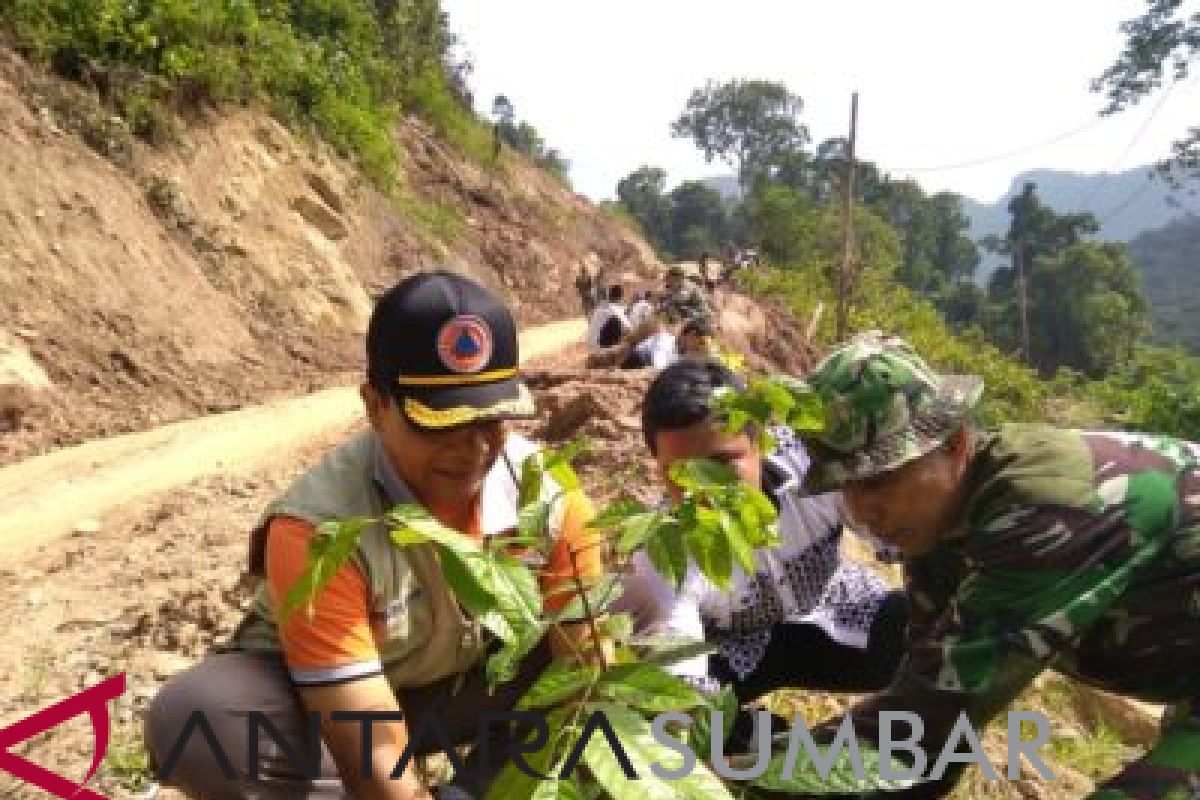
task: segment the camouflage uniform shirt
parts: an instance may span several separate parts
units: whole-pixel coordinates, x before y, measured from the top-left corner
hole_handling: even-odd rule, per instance
[[[671,324],[694,318],[713,318],[713,310],[705,291],[691,282],[684,282],[679,288],[666,294],[659,303],[659,311]]]
[[[869,736],[876,731],[878,710],[905,710],[917,713],[925,724],[923,747],[933,763],[961,710],[966,711],[976,729],[1006,708],[1043,668],[1051,667],[1088,684],[1150,701],[1168,702],[1200,696],[1200,447],[1161,436],[1063,430],[1040,426],[1012,425],[978,435],[970,472],[962,526],[932,552],[906,562],[907,586],[913,607],[908,654],[891,688],[853,707],[857,732]]]

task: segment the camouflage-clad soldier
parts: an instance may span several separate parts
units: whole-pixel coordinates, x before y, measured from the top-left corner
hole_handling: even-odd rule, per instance
[[[967,419],[984,388],[978,377],[938,375],[905,342],[874,332],[850,342],[820,362],[805,383],[824,400],[826,429],[807,440],[814,462],[807,481],[814,492],[841,488],[854,523],[903,551],[912,614],[907,655],[891,688],[856,705],[852,711],[859,736],[877,734],[879,710],[915,712],[924,723],[923,746],[933,764],[960,713],[965,710],[976,730],[1007,707],[1044,667],[1051,667],[1082,682],[1146,701],[1177,704],[1153,748],[1090,794],[1092,800],[1200,797],[1200,484],[1200,447],[1164,436],[1067,430],[1037,425],[1006,425],[989,431],[974,429]],[[955,775],[884,797],[940,797],[952,789]]]
[[[714,320],[714,313],[706,292],[699,286],[686,279],[685,273],[681,267],[674,265],[668,269],[665,280],[665,288],[658,310],[668,323],[675,323],[698,318]]]

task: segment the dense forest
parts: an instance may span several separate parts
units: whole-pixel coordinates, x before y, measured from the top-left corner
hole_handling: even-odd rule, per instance
[[[1153,318],[1153,336],[1156,341],[1167,343],[1179,343],[1193,353],[1200,353],[1200,273],[1197,269],[1200,258],[1200,216],[1189,214],[1158,229],[1142,233],[1129,243],[1130,253],[1137,264],[1142,277],[1142,289]]]
[[[481,164],[495,166],[503,143],[524,154],[565,182],[569,164],[557,150],[547,146],[531,123],[517,119],[511,103],[497,97],[494,123],[477,117],[468,79],[474,65],[455,54],[455,38],[438,0],[261,0],[203,3],[181,0],[130,2],[123,0],[5,0],[0,3],[0,25],[19,52],[63,77],[93,88],[104,105],[104,117],[83,121],[84,139],[104,140],[109,119],[121,120],[136,135],[151,144],[166,144],[173,139],[173,126],[222,103],[266,105],[276,117],[298,131],[316,133],[358,164],[379,187],[394,194],[399,189],[393,125],[402,114],[423,117],[452,145]]]

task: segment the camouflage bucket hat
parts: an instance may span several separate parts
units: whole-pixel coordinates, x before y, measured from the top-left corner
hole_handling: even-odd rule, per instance
[[[936,449],[961,426],[983,393],[983,381],[974,375],[940,375],[929,368],[907,341],[874,331],[863,333],[824,358],[804,381],[822,400],[825,422],[823,432],[806,436],[814,462],[804,482],[812,492],[834,491],[848,481],[870,477],[897,468]]]

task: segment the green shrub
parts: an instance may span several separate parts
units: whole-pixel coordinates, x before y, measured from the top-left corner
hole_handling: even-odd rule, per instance
[[[175,140],[176,136],[175,126],[169,111],[156,99],[132,92],[123,101],[123,114],[134,136],[152,145],[160,146]]]
[[[1165,434],[1200,442],[1200,360],[1180,350],[1149,346],[1139,347],[1134,358],[1102,380],[1089,380],[1080,373],[1061,368],[1051,380],[1043,381],[1015,356],[1006,354],[990,343],[983,331],[974,325],[955,333],[933,305],[907,289],[880,276],[868,274],[860,277],[851,323],[853,332],[876,328],[905,337],[938,370],[975,373],[984,379],[986,388],[979,415],[983,425],[1011,421],[1040,421],[1083,427],[1102,426]],[[834,345],[834,294],[825,271],[814,263],[801,267],[752,271],[744,276],[751,291],[787,301],[802,324],[811,318],[819,302],[825,310],[817,331],[818,346]]]
[[[987,388],[979,413],[981,424],[991,424],[1010,421],[1034,421],[1040,419],[1049,392],[1033,371],[991,345],[977,327],[956,334],[932,304],[885,276],[868,273],[860,277],[856,304],[850,317],[851,331],[878,329],[907,338],[924,358],[937,369],[949,372],[965,372],[982,376]],[[824,307],[817,333],[818,344],[827,347],[835,343],[835,296],[825,269],[815,262],[804,267],[748,271],[747,279],[750,291],[787,302],[802,325],[812,317],[819,302]]]
[[[113,778],[125,791],[137,793],[145,791],[153,777],[148,754],[140,734],[127,728],[119,728],[115,730],[103,760],[104,771]]]
[[[638,236],[644,236],[641,224],[637,219],[623,204],[618,201],[600,201],[600,208],[630,232]]]
[[[64,77],[91,86],[139,137],[153,143],[170,139],[171,128],[164,102],[193,107],[220,102],[264,101],[285,123],[309,123],[340,152],[354,159],[380,185],[390,189],[396,175],[396,153],[392,133],[397,107],[401,102],[426,116],[453,142],[482,163],[488,155],[489,134],[447,86],[444,61],[450,39],[437,0],[399,0],[381,4],[368,0],[0,0],[0,19],[26,57],[48,65]]]
[[[439,67],[430,66],[418,74],[407,86],[402,96],[402,104],[431,123],[440,134],[480,165],[490,164],[492,156],[492,133],[490,128],[475,118],[448,89],[444,73]]]
[[[1107,421],[1129,429],[1172,435],[1194,441],[1200,441],[1200,361],[1180,349],[1155,346],[1144,346],[1137,349],[1133,358],[1103,380],[1081,386],[1080,393],[1103,411]]]

